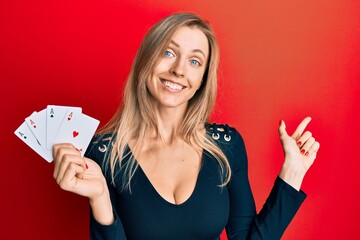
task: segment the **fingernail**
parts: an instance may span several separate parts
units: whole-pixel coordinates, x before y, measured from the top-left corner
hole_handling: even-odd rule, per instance
[[[297,143],[298,146],[301,146],[302,144],[301,140],[300,142],[299,140]]]
[[[88,165],[86,163],[86,169],[88,169]]]
[[[303,150],[302,148],[301,153],[304,154],[305,152],[304,148]]]
[[[305,155],[308,156],[309,154],[309,152],[306,152]]]

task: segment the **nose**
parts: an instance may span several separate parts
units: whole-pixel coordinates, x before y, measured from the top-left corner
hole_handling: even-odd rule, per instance
[[[184,61],[180,60],[182,59],[177,59],[172,65],[170,69],[170,73],[173,75],[177,77],[184,77],[184,73],[185,71],[184,66],[185,68],[184,63]]]

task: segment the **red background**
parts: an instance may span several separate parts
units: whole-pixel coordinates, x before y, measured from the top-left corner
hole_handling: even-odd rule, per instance
[[[154,23],[168,14],[179,11],[195,12],[209,20],[213,26],[220,42],[221,56],[219,96],[213,120],[217,122],[229,123],[242,133],[248,150],[250,179],[258,210],[263,205],[282,163],[282,152],[277,134],[277,128],[280,118],[286,121],[288,131],[292,132],[298,123],[307,115],[314,117],[309,127],[322,145],[315,163],[308,173],[303,184],[303,189],[309,196],[285,233],[283,239],[359,239],[359,182],[357,173],[360,166],[358,154],[359,123],[360,5],[359,1],[344,0],[298,1],[209,1],[129,0],[125,1],[105,0],[46,1],[42,0],[12,0],[0,2],[0,65],[2,117],[0,126],[1,140],[1,223],[0,239],[88,239],[88,205],[86,199],[60,190],[52,178],[53,164],[48,164],[16,137],[13,132],[32,111],[44,109],[47,104],[81,106],[84,113],[99,119],[103,125],[112,115],[118,106],[123,86],[136,50],[146,30]]]

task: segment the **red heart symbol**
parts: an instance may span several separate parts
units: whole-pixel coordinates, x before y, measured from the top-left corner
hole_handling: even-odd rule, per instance
[[[75,131],[73,131],[73,136],[74,138],[79,135],[79,132]]]
[[[72,120],[70,119],[72,118],[68,117],[68,121]]]
[[[34,128],[36,128],[36,125],[34,125]]]

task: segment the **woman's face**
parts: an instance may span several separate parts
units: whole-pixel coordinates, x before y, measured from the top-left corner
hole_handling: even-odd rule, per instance
[[[155,106],[162,107],[174,108],[178,107],[182,108],[186,108],[188,102],[194,95],[201,85],[207,62],[209,55],[209,46],[207,38],[203,32],[196,28],[182,27],[172,37],[169,45],[163,53],[159,63],[152,72],[151,76],[146,83],[147,88],[154,100]]]

